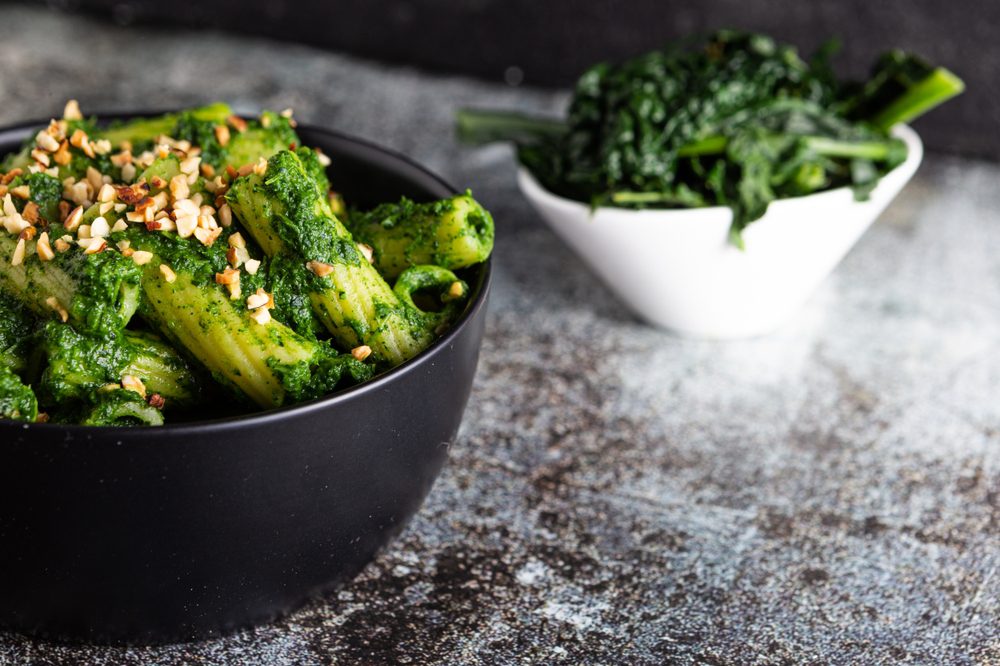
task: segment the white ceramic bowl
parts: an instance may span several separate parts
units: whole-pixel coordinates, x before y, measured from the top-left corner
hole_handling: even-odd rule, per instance
[[[520,189],[554,232],[569,245],[631,310],[647,321],[687,336],[715,338],[747,337],[771,332],[799,307],[912,177],[922,159],[923,147],[918,135],[907,126],[898,126],[893,133],[908,145],[906,161],[883,177],[867,201],[857,202],[848,187],[773,202],[765,215],[744,230],[745,250],[737,249],[727,241],[733,213],[726,207],[667,210],[637,210],[603,207],[593,210],[585,204],[555,195],[544,189],[526,169],[521,168],[518,177]]]

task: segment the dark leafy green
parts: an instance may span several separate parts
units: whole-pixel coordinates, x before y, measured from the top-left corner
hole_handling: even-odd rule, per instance
[[[882,176],[906,159],[905,145],[888,134],[893,124],[909,120],[962,91],[963,83],[947,70],[932,67],[916,57],[895,50],[879,59],[866,83],[839,82],[828,61],[835,48],[828,45],[807,62],[793,48],[763,35],[722,30],[699,42],[684,42],[616,65],[599,63],[580,77],[565,121],[533,118],[519,114],[465,110],[458,115],[460,137],[471,142],[509,140],[517,142],[520,161],[552,192],[590,204],[638,208],[725,205],[733,209],[732,240],[741,244],[741,230],[765,213],[770,201],[845,185],[853,187],[857,198],[864,199]]]

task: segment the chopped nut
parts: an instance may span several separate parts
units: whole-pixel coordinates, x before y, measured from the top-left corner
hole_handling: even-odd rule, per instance
[[[87,224],[81,224],[77,230],[77,238],[83,240],[92,238],[91,229],[91,225]]]
[[[111,156],[110,161],[116,166],[120,168],[132,163],[133,158],[130,150],[124,150]]]
[[[150,186],[144,181],[128,186],[120,186],[115,188],[116,194],[118,199],[125,204],[138,206],[139,203],[149,198],[148,194],[150,190]]]
[[[137,393],[145,399],[146,397],[146,388],[142,381],[137,377],[127,374],[122,376],[121,381],[121,385],[123,389]]]
[[[37,231],[34,226],[27,226],[19,233],[18,238],[23,239],[29,241],[33,239]]]
[[[112,145],[109,140],[104,139],[100,139],[93,143],[92,145],[95,153],[99,155],[104,155],[108,153],[112,150]]]
[[[47,232],[43,232],[40,236],[36,244],[36,251],[41,261],[49,261],[53,259],[55,255],[52,249]]]
[[[351,350],[351,355],[359,361],[363,361],[371,355],[372,351],[371,347],[367,345],[363,345],[356,347]]]
[[[249,259],[244,261],[244,267],[250,275],[255,275],[259,269],[261,262],[255,259]]]
[[[244,238],[240,232],[235,232],[228,237],[228,246],[236,248],[246,248],[246,243]]]
[[[462,283],[458,281],[451,284],[446,295],[452,299],[456,299],[461,297],[465,294],[465,289]]]
[[[122,239],[116,243],[117,248],[124,253],[126,250],[130,249],[131,245],[130,241],[127,239]]]
[[[35,138],[38,146],[41,150],[51,153],[57,151],[59,148],[59,141],[51,134],[45,130],[43,130],[38,132]]]
[[[198,174],[201,158],[197,156],[193,156],[182,160],[179,165],[180,171],[185,174]]]
[[[330,166],[331,160],[327,155],[317,148],[316,151],[319,162],[321,166],[326,167]]]
[[[62,322],[68,322],[68,311],[61,305],[56,297],[51,296],[46,299],[45,303],[58,314]]]
[[[39,149],[35,149],[31,151],[31,156],[37,163],[43,165],[41,166],[48,167],[50,164],[50,159],[49,154]],[[47,134],[44,136],[48,136]]]
[[[21,238],[17,241],[17,243],[10,262],[12,266],[17,266],[22,264],[24,260],[26,243],[25,239]]]
[[[113,210],[114,206],[113,202],[104,202],[99,204],[98,208],[98,212],[101,216]]]
[[[6,216],[4,219],[3,226],[8,233],[20,235],[25,229],[30,227],[30,223],[28,222],[20,215],[15,212],[14,214]]]
[[[93,238],[106,238],[110,233],[110,226],[105,218],[99,216],[93,220],[91,224],[90,235]]]
[[[357,248],[369,263],[371,264],[374,262],[373,253],[373,248],[369,245],[362,243],[357,243]]]
[[[132,260],[138,265],[144,265],[150,262],[154,255],[150,252],[142,250],[136,250],[131,256]],[[161,272],[163,270],[161,265]]]
[[[224,147],[230,142],[230,134],[228,126],[224,125],[216,125],[214,128],[214,135],[219,144]]]
[[[56,252],[63,253],[69,250],[71,246],[68,241],[63,238],[59,238],[54,241],[54,245]]]
[[[265,128],[269,128],[271,124],[271,116],[267,115],[262,115],[260,118],[260,122],[261,126]]]
[[[182,174],[178,174],[169,180],[169,189],[172,197],[176,200],[183,199],[187,199],[190,194],[190,190],[186,176]]]
[[[242,133],[246,131],[247,127],[247,122],[242,118],[238,116],[234,115],[230,115],[227,119],[227,123],[234,128],[237,132]]]
[[[176,274],[170,267],[165,264],[160,264],[159,269],[165,280],[169,283],[173,283],[176,279]]]
[[[254,172],[255,164],[249,163],[241,166],[237,171],[238,175],[242,177],[246,176]]]
[[[334,269],[333,265],[317,261],[308,261],[306,267],[316,275],[320,277],[327,277]]]
[[[157,175],[153,175],[150,181],[151,187],[155,189],[164,189],[168,184],[166,180]]]
[[[63,113],[63,119],[68,120],[82,120],[82,115],[77,100],[73,99],[69,99],[65,105]]]
[[[256,292],[247,298],[246,302],[248,309],[255,309],[266,306],[272,301],[271,295],[266,292],[263,288],[259,288]]]
[[[207,179],[212,179],[215,175],[215,168],[211,165],[206,163],[202,163],[199,167],[201,175]]]
[[[240,271],[238,270],[227,267],[223,273],[215,273],[215,280],[217,284],[228,285],[238,283],[240,278]]]
[[[154,393],[148,397],[148,404],[153,407],[160,410],[164,408],[165,404],[165,400],[159,393]]]
[[[107,244],[104,238],[90,238],[84,253],[90,255],[102,252],[107,248]]]
[[[58,148],[53,155],[53,159],[58,165],[65,166],[71,162],[72,156],[69,150],[67,140],[62,140],[59,145]]]
[[[21,213],[22,218],[33,225],[39,221],[39,208],[35,202],[28,202],[24,207]]]
[[[134,255],[136,251],[132,248],[129,247],[122,250],[121,249],[121,253],[124,257],[128,258],[133,256]]]
[[[222,226],[227,228],[231,226],[232,222],[232,213],[231,208],[227,202],[218,208],[219,222]]]
[[[175,214],[175,224],[178,235],[182,238],[188,238],[193,234],[198,225],[196,216],[179,214]]]
[[[5,174],[1,180],[0,178],[0,183],[5,185],[10,183],[17,177],[23,174],[23,170],[20,168],[15,168]]]
[[[267,325],[271,320],[270,309],[263,307],[251,311],[250,317],[257,323],[261,325]]]
[[[267,161],[264,157],[260,157],[257,162],[253,167],[253,172],[258,175],[262,177],[266,174],[267,166]]]
[[[97,196],[99,202],[113,202],[116,197],[116,189],[111,185],[106,183],[101,185]]]
[[[70,144],[82,150],[89,158],[94,158],[95,154],[93,148],[90,143],[87,135],[82,129],[76,129],[70,138]]]
[[[128,226],[124,219],[117,219],[110,229],[112,233],[122,232],[127,230]]]
[[[99,192],[102,188],[104,184],[103,175],[97,169],[92,166],[88,166],[86,170],[86,179],[92,188],[94,192]]]
[[[199,227],[194,230],[195,237],[205,246],[212,246],[221,233],[221,229],[217,228],[213,230],[209,230],[201,227]]]
[[[129,182],[133,181],[137,174],[136,168],[134,164],[129,163],[124,165],[121,169],[121,173],[123,180]]]
[[[30,196],[30,187],[27,185],[19,185],[21,186],[14,187],[9,190],[10,194],[12,194],[22,199],[28,199]]]
[[[78,206],[70,212],[64,223],[64,228],[68,231],[73,231],[77,229],[83,216],[83,206]]]

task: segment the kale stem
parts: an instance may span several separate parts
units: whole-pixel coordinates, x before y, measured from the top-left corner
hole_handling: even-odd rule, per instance
[[[460,109],[456,115],[456,126],[459,139],[465,143],[482,144],[498,141],[522,141],[557,135],[565,132],[566,126],[562,120],[532,116],[516,112],[504,112],[469,109]]]
[[[894,138],[881,141],[851,141],[837,140],[822,136],[807,136],[802,137],[805,144],[817,154],[829,157],[860,158],[876,161],[886,161],[899,156],[900,142]],[[678,150],[678,157],[693,157],[719,155],[725,152],[729,140],[725,136],[717,135],[708,137],[687,145]]]
[[[936,68],[927,76],[915,84],[907,88],[905,92],[871,119],[872,123],[878,127],[887,130],[896,124],[909,122],[949,99],[961,93],[964,89],[964,82],[951,72],[943,68]]]

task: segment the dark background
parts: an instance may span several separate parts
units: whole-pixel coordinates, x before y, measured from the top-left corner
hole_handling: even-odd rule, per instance
[[[48,3],[63,10],[99,13],[121,23],[202,26],[246,32],[444,72],[454,72],[517,85],[569,86],[586,66],[601,59],[617,59],[654,48],[671,38],[725,26],[762,31],[798,45],[807,54],[829,37],[837,36],[844,46],[840,59],[845,74],[862,75],[878,52],[893,46],[913,50],[957,72],[969,85],[966,94],[916,124],[931,149],[1000,159],[1000,104],[1000,3],[989,0],[775,0],[771,1],[709,0],[703,2],[670,0],[581,0],[556,2],[541,0],[346,0],[293,2],[274,0],[64,0]]]

